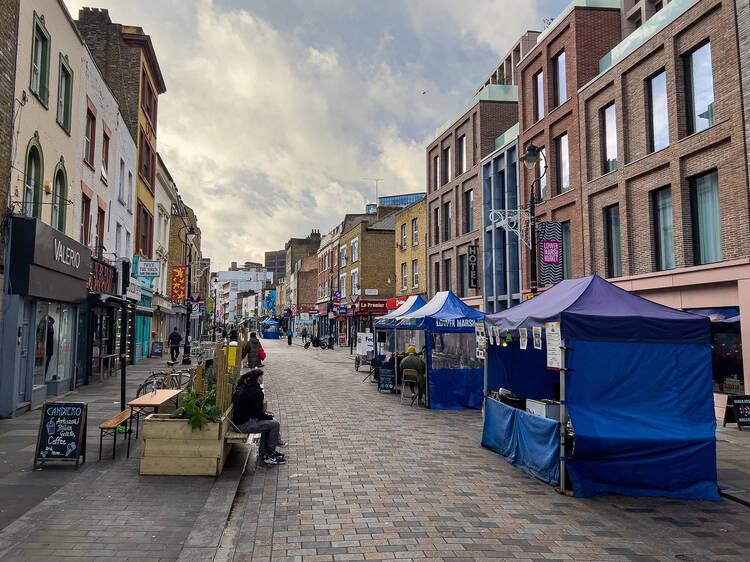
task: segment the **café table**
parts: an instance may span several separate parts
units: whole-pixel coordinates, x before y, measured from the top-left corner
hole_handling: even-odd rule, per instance
[[[130,427],[132,424],[134,409],[150,408],[154,408],[154,413],[158,413],[159,407],[175,399],[175,407],[178,407],[179,401],[179,396],[182,391],[181,389],[159,389],[154,392],[148,393],[128,402],[130,409]],[[129,426],[128,437],[127,457],[129,458],[130,446],[132,432]]]

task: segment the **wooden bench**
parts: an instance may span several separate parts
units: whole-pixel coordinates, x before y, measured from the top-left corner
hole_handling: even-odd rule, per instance
[[[101,460],[103,440],[104,435],[113,435],[113,454],[112,458],[115,459],[116,451],[116,443],[118,428],[124,422],[129,421],[131,416],[131,410],[127,409],[100,424],[100,437],[99,460]]]

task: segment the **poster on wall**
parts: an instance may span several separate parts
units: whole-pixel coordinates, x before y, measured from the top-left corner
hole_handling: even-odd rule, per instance
[[[528,331],[527,328],[520,328],[519,331],[519,341],[520,349],[522,350],[526,350],[527,348]]]
[[[562,231],[561,222],[538,222],[539,250],[539,281],[541,286],[546,286],[555,284],[563,280]]]
[[[537,326],[533,326],[533,345],[534,349],[541,350],[542,348],[542,336],[541,327]]]
[[[559,322],[547,322],[545,325],[545,335],[547,344],[546,348],[547,360],[547,368],[550,369],[558,370],[562,368],[562,342]]]

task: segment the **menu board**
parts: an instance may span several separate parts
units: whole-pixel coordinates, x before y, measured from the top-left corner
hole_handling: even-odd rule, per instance
[[[396,380],[395,369],[381,368],[378,371],[378,386],[379,390],[388,390],[394,392],[396,391]]]
[[[80,462],[85,462],[86,444],[87,402],[45,402],[42,411],[34,460],[34,469],[40,462],[55,461],[68,461],[75,462],[77,468]]]
[[[739,431],[743,429],[741,428],[750,426],[750,396],[743,395],[728,396],[723,425],[726,426],[727,423],[737,423]]]
[[[152,341],[151,355],[149,356],[154,357],[162,357],[163,355],[163,342],[161,341]]]

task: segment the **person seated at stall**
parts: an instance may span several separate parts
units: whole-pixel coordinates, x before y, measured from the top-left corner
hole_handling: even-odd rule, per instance
[[[417,371],[418,388],[419,396],[423,396],[425,392],[425,376],[426,368],[424,360],[416,354],[415,346],[409,346],[407,352],[407,356],[400,361],[399,370],[402,374],[405,369],[409,369]],[[412,392],[412,397],[414,397],[414,387],[413,383],[410,383],[410,387]]]
[[[273,419],[273,415],[264,411],[263,405],[264,401],[264,393],[261,387],[264,371],[256,368],[246,372],[240,378],[237,384],[237,388],[232,398],[233,408],[232,420],[241,433],[261,433],[265,451],[261,451],[264,464],[274,465],[285,464],[286,462],[284,455],[276,451],[276,447],[287,445],[281,440],[280,423]]]

